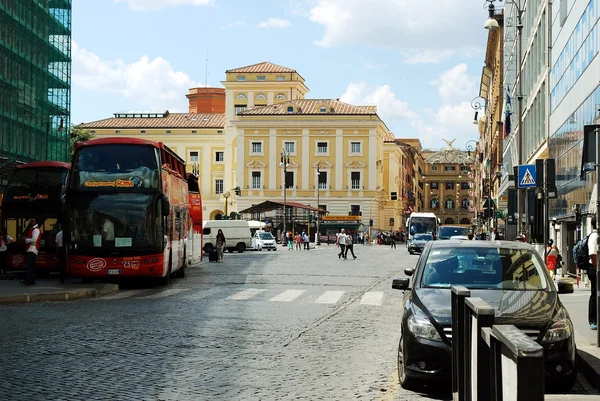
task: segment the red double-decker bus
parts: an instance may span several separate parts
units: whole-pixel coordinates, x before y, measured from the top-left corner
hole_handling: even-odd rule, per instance
[[[72,159],[72,171],[67,185],[66,200],[68,219],[68,234],[66,238],[68,249],[67,272],[70,276],[82,278],[86,281],[109,277],[155,277],[163,284],[168,284],[171,276],[184,277],[187,260],[186,253],[187,238],[190,227],[189,218],[188,185],[184,161],[164,144],[135,138],[106,138],[95,139],[78,144]]]
[[[190,173],[187,173],[188,186],[189,208],[192,229],[190,230],[188,243],[189,245],[191,240],[191,247],[187,248],[193,251],[188,253],[195,260],[202,260],[203,253],[202,246],[203,218],[201,193],[200,192],[198,178],[194,175]]]
[[[2,227],[6,227],[6,232],[16,241],[8,245],[7,270],[12,271],[24,271],[26,263],[26,246],[23,238],[26,234],[27,224],[34,217],[40,229],[41,240],[39,253],[36,263],[36,271],[41,275],[47,273],[60,271],[60,261],[55,240],[63,222],[63,209],[61,198],[70,168],[70,164],[61,162],[48,161],[26,163],[17,167],[8,182],[2,200]]]

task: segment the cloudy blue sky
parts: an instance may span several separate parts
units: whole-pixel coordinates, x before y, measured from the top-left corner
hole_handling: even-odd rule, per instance
[[[187,112],[186,94],[191,86],[220,86],[225,70],[266,61],[295,69],[305,78],[310,98],[338,98],[352,104],[378,106],[378,113],[398,138],[419,137],[426,148],[439,149],[443,144],[442,139],[457,139],[454,145],[460,148],[469,140],[478,137],[470,101],[478,94],[488,32],[482,27],[488,15],[482,0],[215,0],[96,0],[73,2],[73,75],[72,122],[76,124],[111,117],[114,112],[129,109],[164,109]]]

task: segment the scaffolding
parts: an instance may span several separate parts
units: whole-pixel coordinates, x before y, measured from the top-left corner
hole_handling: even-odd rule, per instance
[[[40,160],[68,161],[70,154],[71,53],[72,0],[0,0],[0,157],[26,162]]]

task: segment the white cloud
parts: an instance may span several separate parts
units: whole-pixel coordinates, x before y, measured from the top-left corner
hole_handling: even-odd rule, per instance
[[[164,8],[177,6],[182,5],[205,5],[212,4],[214,0],[114,0],[115,2],[122,3],[127,3],[132,11],[156,11]]]
[[[389,65],[385,64],[378,64],[369,62],[365,62],[364,67],[366,69],[382,69],[387,67]]]
[[[481,27],[487,16],[486,11],[470,0],[315,0],[316,4],[311,9],[309,13],[310,20],[324,26],[324,33],[321,39],[316,42],[319,46],[330,47],[353,44],[362,44],[407,50],[424,49],[431,51],[453,49],[462,49],[485,46],[485,29],[480,35],[473,35],[472,27],[478,23]]]
[[[408,103],[400,100],[396,96],[392,91],[390,85],[370,86],[365,82],[359,83],[350,83],[344,93],[340,98],[340,101],[355,105],[373,105],[377,106],[377,112],[384,122],[389,122],[389,120],[405,119],[414,119],[419,118],[417,114],[409,109]]]
[[[413,53],[407,54],[404,60],[404,63],[409,64],[438,64],[451,58],[456,52],[455,50],[425,50],[423,51],[414,51]]]
[[[268,20],[260,22],[257,26],[259,28],[286,28],[292,26],[292,24],[289,20],[285,20],[280,18],[269,18]]]
[[[237,28],[246,26],[248,24],[244,21],[233,21],[223,26],[222,28],[225,29]]]
[[[192,80],[186,73],[179,71],[175,71],[168,61],[161,57],[157,57],[153,59],[145,55],[133,63],[127,63],[122,60],[103,60],[95,54],[80,47],[74,40],[72,46],[73,68],[73,83],[81,88],[92,91],[113,93],[138,103],[140,107],[156,109],[168,109],[172,111],[187,111],[187,100],[185,96],[189,88],[202,85]]]
[[[441,99],[445,102],[455,102],[464,98],[468,98],[476,93],[476,86],[477,78],[469,76],[467,73],[467,63],[461,63],[452,68],[441,73],[439,79],[430,82],[432,84],[438,86],[438,92]]]

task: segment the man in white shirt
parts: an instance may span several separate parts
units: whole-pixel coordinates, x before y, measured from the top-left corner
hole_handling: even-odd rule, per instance
[[[0,229],[0,274],[5,274],[7,267],[7,256],[8,244],[15,241],[11,236],[6,234]]]
[[[109,218],[105,218],[102,229],[103,233],[104,240],[111,241],[115,241],[114,224]]]
[[[341,228],[341,231],[337,239],[338,245],[340,248],[340,253],[338,253],[338,257],[339,259],[343,257],[345,260],[346,258],[345,254],[346,244],[346,237],[345,230]]]
[[[26,254],[26,279],[19,281],[25,285],[35,285],[36,281],[36,260],[39,252],[41,240],[40,231],[35,219],[33,218],[29,221],[25,242],[27,247]]]
[[[598,235],[596,229],[596,219],[594,216],[591,221],[592,231],[588,238],[588,253],[590,257],[588,266],[587,273],[591,286],[591,293],[589,301],[588,316],[588,320],[590,325],[590,329],[597,330],[597,273],[597,245]]]

